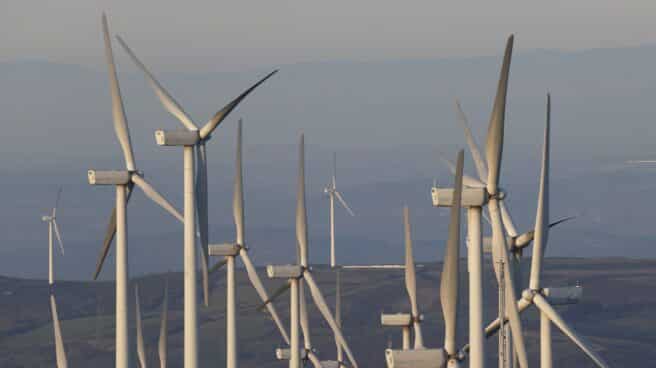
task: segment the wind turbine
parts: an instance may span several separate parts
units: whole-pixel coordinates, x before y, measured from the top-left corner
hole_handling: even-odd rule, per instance
[[[550,321],[554,324],[592,360],[600,367],[608,367],[607,363],[579,337],[576,333],[562,318],[549,302],[548,297],[541,286],[542,265],[547,244],[549,228],[548,224],[549,218],[549,173],[550,167],[549,163],[550,147],[550,120],[551,102],[550,95],[547,95],[547,114],[545,130],[537,210],[536,217],[534,246],[533,250],[529,283],[529,288],[523,291],[522,296],[518,303],[521,310],[532,304],[540,311],[541,343],[541,368],[552,367],[551,334]]]
[[[67,368],[67,359],[61,329],[54,292],[54,278],[53,255],[53,229],[57,238],[61,253],[64,254],[63,241],[62,243],[60,232],[56,220],[56,213],[61,193],[61,187],[60,187],[57,194],[55,205],[52,210],[51,215],[46,215],[42,217],[43,221],[48,223],[49,249],[48,247],[49,257],[49,284],[50,304],[51,314],[53,322],[53,327],[57,368]]]
[[[117,36],[118,41],[136,65],[140,68],[162,104],[167,111],[181,122],[187,131],[156,131],[156,137],[159,145],[180,146],[186,147],[184,154],[190,156],[185,159],[185,163],[189,162],[189,170],[185,169],[185,175],[190,175],[193,183],[194,149],[197,157],[195,187],[194,199],[198,216],[198,225],[203,255],[201,261],[204,297],[205,306],[209,305],[208,250],[208,207],[206,142],[211,139],[211,134],[216,128],[239,104],[242,100],[261,84],[278,71],[276,70],[270,73],[249,88],[216,113],[205,125],[199,128],[182,108],[155,78],[145,65],[138,58],[121,37]]]
[[[423,319],[423,315],[419,313],[417,302],[415,262],[413,256],[411,232],[408,206],[404,206],[403,211],[404,233],[405,251],[404,278],[406,290],[411,308],[411,313],[381,314],[381,325],[386,326],[402,327],[402,346],[403,350],[411,350],[411,327],[414,332],[414,350],[425,350],[421,328],[421,322]]]
[[[226,307],[226,359],[228,368],[237,368],[238,362],[236,307],[235,262],[235,257],[240,256],[250,281],[263,302],[269,301],[269,296],[260,279],[248,253],[248,249],[245,242],[243,177],[242,162],[242,120],[240,119],[238,125],[237,134],[236,157],[233,203],[233,215],[236,231],[236,239],[234,243],[209,245],[209,256],[223,256],[226,260],[226,284],[227,288]],[[273,304],[266,302],[266,307],[286,343],[289,344],[289,337]]]
[[[333,173],[331,181],[324,191],[329,197],[330,203],[330,264],[331,268],[335,268],[336,264],[335,251],[335,198],[339,201],[343,208],[353,217],[354,213],[348,205],[336,187],[336,153],[333,153]]]
[[[402,350],[386,349],[386,360],[389,368],[414,367],[414,368],[445,367],[454,368],[459,367],[463,357],[456,348],[457,316],[459,305],[458,281],[459,275],[460,220],[464,158],[464,153],[460,149],[457,158],[455,178],[447,242],[440,284],[440,299],[445,326],[443,347],[435,349],[418,348],[415,340],[415,350]],[[406,233],[406,270],[412,269],[411,277],[406,277],[406,285],[410,279],[410,286],[414,281],[414,269],[408,262],[408,258],[412,263],[412,244],[409,240],[409,221],[406,207],[404,214]]]
[[[305,184],[304,135],[301,133],[299,148],[299,170],[296,215],[296,226],[297,252],[299,264],[278,266],[272,265],[267,266],[267,273],[270,278],[287,279],[290,284],[290,303],[291,339],[290,368],[300,368],[299,333],[299,324],[304,323],[302,313],[305,306],[301,304],[306,300],[301,295],[304,291],[302,284],[307,284],[313,301],[332,330],[335,338],[342,347],[353,367],[357,368],[357,363],[339,327],[328,306],[322,293],[313,277],[308,261],[307,216],[305,202]]]
[[[203,249],[202,264],[203,287],[205,305],[209,303],[208,261],[207,214],[207,164],[205,150],[205,143],[211,138],[211,134],[216,128],[239,104],[246,97],[256,88],[278,71],[276,70],[270,73],[246,90],[216,113],[205,125],[199,128],[172,97],[160,84],[120,37],[117,37],[119,42],[138,67],[143,71],[151,86],[167,111],[179,120],[185,126],[186,130],[167,131],[159,130],[155,133],[158,145],[167,146],[183,146],[184,176],[184,257],[185,282],[184,289],[184,312],[185,316],[184,329],[185,368],[196,368],[198,364],[198,329],[196,280],[195,231],[196,225],[195,212],[198,208],[201,243]],[[197,166],[196,189],[194,183],[194,152],[195,148],[199,159]]]
[[[43,221],[48,223],[48,254],[49,270],[48,274],[49,280],[49,285],[54,285],[54,264],[53,260],[54,256],[54,249],[53,230],[55,236],[56,236],[61,254],[64,255],[64,249],[60,231],[56,221],[56,213],[58,205],[62,190],[61,186],[57,193],[55,205],[52,209],[51,214],[42,216],[42,221]]]
[[[506,240],[508,248],[511,254],[511,267],[515,272],[514,277],[515,290],[518,295],[521,291],[522,270],[521,260],[523,255],[524,249],[530,245],[534,237],[534,230],[532,229],[521,234],[517,231],[508,207],[505,203],[505,198],[499,199],[499,205],[502,217],[502,221],[507,234]],[[464,131],[467,144],[470,150],[476,169],[478,176],[478,180],[473,178],[469,181],[469,185],[477,186],[484,185],[488,174],[487,166],[482,157],[480,150],[472,132],[466,116],[459,101],[456,101],[456,108],[458,120]],[[483,238],[483,249],[486,251],[491,249],[492,240],[490,236]],[[558,220],[550,224],[549,227],[553,227],[573,219],[577,216],[570,216]]]
[[[126,206],[135,184],[151,199],[179,220],[183,221],[182,217],[173,206],[144,179],[141,172],[137,171],[134,159],[127,122],[122,102],[118,80],[112,52],[106,16],[103,13],[102,20],[106,57],[109,69],[112,109],[115,131],[122,149],[126,165],[126,170],[120,171],[102,171],[88,170],[88,178],[90,185],[114,185],[116,189],[116,204],[111,216],[94,276],[94,280],[98,277],[110,248],[115,234],[116,238],[116,368],[125,368],[129,367],[128,304],[128,290],[127,231],[127,215]]]

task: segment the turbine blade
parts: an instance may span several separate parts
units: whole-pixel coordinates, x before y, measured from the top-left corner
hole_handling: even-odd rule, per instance
[[[136,324],[137,352],[139,364],[141,368],[147,368],[146,359],[145,344],[143,334],[142,320],[140,304],[139,289],[137,284],[135,287],[135,302]]]
[[[290,289],[291,285],[288,281],[286,283],[282,285],[273,292],[269,298],[256,308],[259,311],[263,311],[265,307],[273,302]]]
[[[310,333],[308,316],[307,307],[307,302],[305,297],[304,286],[302,278],[299,282],[299,319],[300,325],[303,335],[304,347],[307,352],[311,351],[312,349],[311,337]]]
[[[209,278],[208,229],[208,212],[207,169],[207,160],[205,148],[206,148],[204,141],[196,145],[197,161],[196,174],[196,207],[198,218],[198,226],[200,238],[201,252],[201,270],[203,289],[204,305],[209,307]]]
[[[176,218],[182,223],[184,223],[184,218],[168,201],[165,197],[155,190],[155,188],[147,182],[139,174],[133,173],[131,178],[132,182],[142,190],[146,196]]]
[[[335,312],[335,318],[337,326],[341,329],[342,327],[341,304],[341,270],[337,268],[336,273],[336,289]],[[337,362],[343,362],[343,351],[341,345],[335,338]]]
[[[542,295],[536,294],[533,300],[534,304],[539,308],[541,312],[546,314],[549,319],[567,336],[591,359],[595,362],[596,365],[602,368],[607,368],[608,364],[595,352],[585,344],[581,337],[577,335],[575,331],[565,322]]]
[[[307,214],[305,203],[305,166],[304,143],[304,135],[301,132],[299,146],[299,167],[297,187],[296,227],[296,235],[300,261],[301,266],[306,267],[308,266]]]
[[[58,240],[59,248],[61,252],[61,253],[63,256],[65,252],[63,243],[59,229],[58,225],[55,219],[55,218],[52,219],[53,225],[53,226],[57,240]]]
[[[548,239],[549,207],[549,165],[550,143],[550,116],[551,104],[550,95],[547,95],[547,116],[544,137],[542,162],[536,218],[533,252],[530,274],[530,282],[529,287],[533,290],[538,290],[540,286],[540,279],[542,268],[542,262],[547,244]]]
[[[158,344],[158,351],[160,363],[160,368],[167,368],[167,352],[168,330],[168,279],[166,280],[165,287],[162,305],[161,322],[160,327],[160,332]]]
[[[175,117],[189,130],[198,130],[198,127],[193,122],[186,112],[182,108],[166,90],[162,86],[155,78],[153,74],[148,69],[137,57],[129,47],[125,41],[119,36],[116,36],[118,41],[135,64],[140,68],[145,75],[149,83],[155,92],[161,103],[168,112]]]
[[[404,206],[403,211],[404,228],[405,250],[405,281],[406,289],[408,294],[412,312],[414,333],[415,333],[415,349],[423,349],[423,336],[421,332],[421,327],[418,319],[419,315],[416,291],[416,275],[415,268],[412,245],[410,221],[409,218],[409,210],[407,206]]]
[[[249,88],[216,113],[200,130],[200,138],[204,139],[211,134],[220,123],[239,105],[241,101],[245,98],[255,89],[263,83],[272,76],[278,72],[278,70],[274,70]]]
[[[488,171],[487,184],[488,191],[492,196],[497,194],[503,147],[504,123],[505,117],[506,99],[514,36],[512,34],[507,41],[504,57],[493,108],[490,119],[486,143],[486,155]]]
[[[338,200],[351,216],[355,216],[354,212],[351,209],[343,198],[340,192],[336,191],[334,192]]]
[[[136,170],[129,132],[121,95],[116,71],[108,28],[107,17],[103,13],[102,21],[106,59],[108,65],[110,82],[110,90],[112,101],[112,112],[115,132],[122,148],[126,165],[128,171],[132,171]]]
[[[560,224],[571,220],[576,218],[578,216],[569,216],[564,218],[563,218],[549,224],[549,228],[556,226]]]
[[[53,220],[56,216],[56,213],[59,203],[62,191],[62,187],[60,186],[59,186],[56,198],[55,204],[52,210],[52,214]]]
[[[67,360],[65,348],[62,335],[60,323],[58,315],[56,302],[54,294],[51,291],[50,298],[50,304],[53,323],[56,356],[57,368],[67,368]]]
[[[111,247],[112,242],[116,232],[116,208],[114,207],[112,211],[103,242],[103,246],[97,263],[95,272],[92,279],[96,280],[102,270],[103,265]],[[131,182],[127,184],[126,205],[128,204],[132,193],[134,184]]]
[[[333,168],[332,185],[332,189],[335,189],[336,187],[336,152],[333,152]]]
[[[240,256],[246,270],[248,278],[262,301],[264,304],[262,309],[267,308],[268,311],[271,317],[274,321],[282,337],[288,346],[289,344],[289,336],[273,304],[269,302],[269,297],[254,266],[246,249],[242,249],[240,252]]]
[[[227,258],[226,256],[223,260],[219,261],[213,266],[208,271],[209,274],[212,274],[220,269],[227,264]]]
[[[499,202],[500,212],[501,210],[502,221],[505,229],[509,236],[516,237],[518,234],[511,216],[505,204],[505,200],[501,199]]]
[[[235,168],[236,168],[234,183],[233,208],[233,215],[236,231],[237,244],[244,245],[244,207],[243,181],[242,158],[242,120],[240,119],[238,124],[237,135],[236,162]]]
[[[456,352],[457,313],[459,301],[458,296],[459,260],[460,236],[461,202],[464,159],[464,153],[461,149],[458,153],[456,171],[454,183],[454,191],[453,202],[451,208],[451,216],[449,225],[448,236],[442,271],[440,289],[440,296],[445,326],[445,349],[450,355]]]
[[[310,351],[307,352],[308,361],[309,359],[314,368],[323,368],[323,367],[319,359],[314,352],[310,350]]]
[[[324,318],[331,328],[335,336],[335,338],[342,346],[353,368],[357,368],[358,366],[356,361],[345,339],[344,338],[341,330],[334,319],[326,302],[311,273],[306,270],[303,275],[303,277],[309,288],[315,304]]]
[[[468,145],[480,180],[483,181],[487,180],[488,175],[487,171],[487,167],[482,157],[480,150],[476,141],[473,135],[467,118],[461,106],[460,102],[456,99],[456,107],[458,119],[464,130],[466,140]]]

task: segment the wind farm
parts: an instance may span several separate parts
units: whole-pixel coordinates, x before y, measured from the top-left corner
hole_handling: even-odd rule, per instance
[[[595,129],[571,130],[573,95],[556,77],[539,84],[524,76],[543,73],[548,58],[525,47],[536,40],[522,32],[498,34],[486,43],[492,56],[436,63],[441,72],[428,76],[429,62],[389,62],[361,61],[352,75],[347,64],[315,63],[279,64],[262,57],[256,69],[242,64],[240,72],[179,74],[170,71],[180,53],[199,65],[205,62],[194,55],[206,46],[168,36],[166,48],[158,54],[122,13],[99,13],[95,17],[95,57],[102,61],[102,71],[88,72],[84,89],[105,114],[96,113],[90,103],[71,104],[67,110],[94,111],[94,119],[87,121],[76,146],[62,143],[70,164],[54,164],[37,150],[22,163],[28,173],[33,162],[49,179],[25,180],[17,168],[7,177],[8,206],[23,198],[5,222],[17,224],[23,211],[30,216],[29,232],[21,231],[27,249],[6,251],[0,261],[0,305],[0,367],[185,367],[441,368],[618,367],[644,365],[656,357],[651,348],[656,342],[656,299],[649,290],[656,286],[656,262],[648,256],[652,241],[649,217],[651,153],[635,149],[616,159],[604,151],[596,170],[584,158],[584,141],[602,151],[617,149],[594,143]],[[29,258],[29,268],[19,262],[34,238],[39,261]],[[206,123],[200,125],[188,111],[210,114]],[[37,194],[48,183],[43,196],[19,196],[18,186]],[[356,119],[366,110],[378,125]],[[425,76],[404,81],[403,70]],[[16,243],[15,232],[7,231],[7,244]],[[66,86],[54,105],[64,104]],[[631,183],[630,189],[622,189],[620,176]],[[12,85],[12,79],[0,73],[0,80]],[[403,141],[411,129],[416,140]],[[416,83],[417,89],[398,88]]]

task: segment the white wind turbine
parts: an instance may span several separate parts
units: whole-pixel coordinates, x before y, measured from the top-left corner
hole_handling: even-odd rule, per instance
[[[127,368],[129,363],[128,312],[128,281],[129,277],[127,255],[127,215],[126,206],[131,194],[134,185],[139,186],[147,196],[179,220],[183,221],[182,217],[169,202],[150,185],[136,168],[126,119],[113,57],[106,16],[103,13],[102,20],[106,57],[109,69],[110,89],[112,100],[112,109],[115,131],[122,149],[126,165],[126,170],[120,171],[102,171],[88,170],[88,182],[93,185],[114,185],[116,189],[116,205],[112,212],[94,277],[95,280],[101,271],[113,239],[116,235],[116,368]]]
[[[53,230],[57,238],[61,253],[64,254],[63,241],[62,243],[60,232],[56,220],[56,213],[62,189],[59,188],[56,199],[55,205],[52,210],[51,215],[42,216],[42,220],[48,223],[49,249],[48,247],[49,257],[49,282],[50,304],[51,314],[53,323],[53,327],[57,368],[67,368],[67,359],[57,308],[54,292],[54,278],[53,255],[54,251],[53,246]]]
[[[198,209],[200,234],[203,254],[201,261],[205,305],[209,303],[208,261],[207,196],[207,166],[205,150],[205,143],[211,138],[211,134],[222,121],[237,107],[240,102],[256,88],[278,71],[273,71],[246,90],[220,110],[203,126],[199,128],[181,107],[160,84],[120,37],[116,38],[138,67],[143,71],[151,86],[167,111],[179,120],[185,126],[186,130],[167,131],[159,130],[155,133],[158,146],[183,146],[184,176],[184,269],[185,274],[184,299],[184,332],[185,368],[196,368],[198,364],[198,330],[196,281],[195,232],[196,225],[195,212]],[[197,150],[198,159],[196,183],[197,189],[194,184],[194,149]]]
[[[250,281],[263,302],[269,301],[269,297],[250,258],[248,249],[245,240],[243,177],[242,160],[242,120],[240,119],[238,125],[237,133],[236,158],[233,203],[233,215],[236,231],[236,239],[234,243],[221,244],[209,246],[209,256],[223,256],[226,260],[226,285],[227,289],[226,304],[226,359],[228,368],[236,368],[238,364],[237,330],[236,312],[235,257],[240,256]],[[289,345],[289,338],[273,303],[266,303],[266,307],[285,342]]]
[[[544,137],[543,151],[536,218],[534,247],[532,253],[529,288],[523,291],[522,296],[518,303],[520,311],[533,304],[540,311],[541,343],[541,368],[552,368],[551,333],[550,321],[554,324],[590,358],[600,367],[608,367],[607,363],[578,336],[575,332],[561,317],[551,305],[541,283],[542,265],[547,243],[549,227],[549,174],[550,136],[550,121],[551,99],[547,94],[547,116]]]
[[[304,283],[308,286],[312,298],[323,317],[332,330],[336,340],[342,347],[353,367],[357,368],[357,363],[341,331],[326,302],[324,297],[312,275],[308,262],[307,216],[305,202],[305,184],[304,135],[301,133],[299,148],[299,170],[296,215],[296,226],[297,252],[299,264],[278,266],[271,265],[267,266],[267,273],[270,278],[287,279],[290,284],[290,322],[291,326],[290,331],[291,341],[289,358],[290,368],[300,368],[301,353],[299,349],[299,324],[306,325],[307,311],[305,304],[304,291]],[[305,327],[303,334],[309,336]],[[320,363],[310,357],[314,364]]]
[[[63,256],[64,254],[64,249],[60,231],[58,225],[56,221],[56,213],[62,190],[61,187],[58,190],[56,198],[55,206],[53,207],[50,215],[43,215],[41,220],[48,223],[48,263],[49,267],[48,271],[49,285],[54,285],[54,245],[53,232],[55,236],[56,236],[60,251]]]
[[[323,190],[329,196],[330,204],[330,264],[331,268],[335,268],[336,264],[335,243],[335,199],[337,199],[346,211],[353,217],[354,213],[343,198],[341,194],[336,187],[336,153],[333,153],[333,173],[330,184]]]
[[[158,130],[155,134],[158,145],[169,146],[184,146],[185,168],[185,182],[189,181],[191,186],[194,181],[194,167],[196,165],[195,191],[191,192],[185,189],[185,194],[191,196],[187,198],[193,203],[188,203],[185,196],[185,204],[193,207],[195,201],[198,218],[198,225],[192,215],[189,216],[191,233],[185,236],[187,247],[192,248],[193,229],[198,226],[202,251],[201,264],[203,284],[203,297],[205,306],[209,306],[208,225],[207,159],[205,145],[212,137],[212,133],[239,103],[257,87],[278,71],[274,70],[234,99],[220,110],[216,112],[208,122],[200,128],[164,88],[119,35],[115,37],[133,61],[145,75],[148,82],[164,107],[168,112],[180,121],[187,130],[181,131],[166,131]],[[195,149],[197,161],[194,166],[194,151]],[[192,266],[186,263],[185,269]],[[189,285],[185,290],[193,288]],[[195,298],[195,285],[193,292]]]
[[[463,182],[466,187],[463,193],[462,205],[468,209],[468,259],[470,287],[470,342],[472,353],[472,366],[482,367],[484,363],[483,294],[481,232],[481,224],[482,206],[488,205],[492,230],[492,255],[497,282],[504,282],[504,286],[499,288],[506,294],[501,299],[516,300],[516,289],[514,285],[514,277],[502,222],[501,203],[506,194],[498,187],[503,146],[503,137],[507,89],[514,37],[510,35],[507,42],[488,130],[486,146],[486,155],[488,171],[485,183],[470,177],[463,176]],[[520,367],[524,368],[528,365],[519,312],[515,303],[506,303],[506,314],[508,315],[513,338],[512,342],[516,352]],[[435,206],[451,206],[453,189],[443,189],[433,188],[433,201]]]
[[[459,258],[460,236],[460,219],[464,158],[464,154],[462,150],[458,153],[456,169],[447,243],[443,263],[440,285],[440,299],[445,327],[443,347],[435,349],[427,349],[422,346],[418,347],[415,339],[415,350],[404,349],[402,350],[386,349],[386,360],[389,368],[402,368],[406,367],[421,368],[454,368],[459,367],[463,357],[456,347],[457,315],[459,308]],[[412,244],[409,240],[409,223],[407,209],[405,207],[404,214],[406,233],[406,270],[411,269],[410,278],[406,273],[406,285],[410,295],[410,290],[414,290],[414,267],[411,266],[412,261]],[[415,324],[415,334],[418,329],[418,324]],[[418,320],[413,316],[412,320]]]

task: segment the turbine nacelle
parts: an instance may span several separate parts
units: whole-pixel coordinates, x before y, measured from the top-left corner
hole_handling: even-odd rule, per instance
[[[193,146],[197,144],[200,140],[199,130],[174,130],[170,131],[160,130],[155,131],[155,136],[157,144],[161,146]]]
[[[401,327],[405,327],[409,326],[413,323],[413,319],[412,315],[407,313],[386,314],[382,313],[381,316],[381,325],[386,326]],[[419,314],[416,318],[419,322],[424,320],[423,314]]]
[[[266,269],[269,278],[286,279],[296,279],[300,278],[303,274],[303,267],[298,265],[268,265]]]
[[[386,349],[385,351],[386,363],[388,368],[440,368],[445,367],[448,359],[448,355],[444,349],[439,348],[437,349],[405,350]]]
[[[566,305],[577,304],[582,299],[583,291],[583,287],[579,285],[574,286],[564,287],[559,287],[543,288],[542,293],[552,305]]]
[[[276,358],[279,360],[290,360],[291,356],[291,349],[289,348],[278,348],[275,350]],[[299,357],[303,360],[309,359],[308,358],[308,353],[306,349],[302,348],[299,349],[301,356]]]
[[[243,246],[233,243],[225,243],[221,244],[209,244],[208,249],[209,256],[234,256],[238,255]]]
[[[462,188],[461,207],[483,207],[488,202],[489,196],[487,190],[484,188],[468,188]],[[453,203],[454,189],[452,188],[443,188],[433,187],[431,191],[433,206],[438,207],[451,207]]]
[[[127,185],[131,180],[131,172],[124,170],[107,171],[95,170],[88,170],[88,180],[89,184],[94,185]]]
[[[42,221],[45,222],[49,222],[53,220],[54,218],[54,217],[46,215],[45,215],[43,216],[42,217]]]

